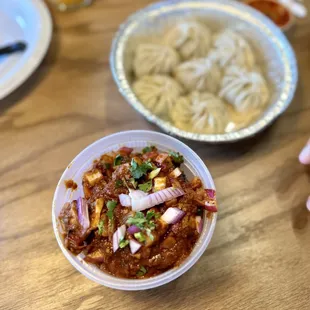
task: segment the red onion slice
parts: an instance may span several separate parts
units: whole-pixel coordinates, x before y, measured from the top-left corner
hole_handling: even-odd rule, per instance
[[[216,199],[216,191],[212,189],[205,189],[205,193],[206,192],[209,199],[214,200]]]
[[[201,233],[203,229],[203,221],[201,216],[196,216],[195,221],[196,219],[196,228],[198,233],[201,234]]]
[[[155,206],[157,205],[165,202],[184,195],[186,193],[182,190],[183,189],[170,187],[146,196],[138,200],[132,199],[132,210],[135,211],[142,211]]]
[[[162,220],[168,224],[175,224],[177,223],[184,217],[185,213],[185,212],[177,208],[173,208],[171,207],[167,209],[165,213],[161,216],[161,220]]]
[[[124,194],[120,194],[119,196],[120,204],[125,207],[130,207],[131,205],[131,199],[129,195]]]
[[[206,205],[204,206],[205,210],[208,210],[206,211],[211,212],[216,213],[218,211],[216,206],[212,205]]]
[[[124,239],[126,232],[126,227],[127,226],[123,225],[120,227],[114,232],[113,237],[113,252],[116,252],[118,250],[120,241]]]
[[[79,197],[77,201],[78,219],[85,232],[90,226],[90,224],[88,208],[85,198]]]
[[[130,188],[129,192],[130,191],[129,195],[132,200],[136,200],[146,197],[148,194],[140,190],[131,190]]]
[[[130,226],[127,230],[128,233],[132,235],[141,231],[141,229],[135,225],[131,225],[133,226]]]
[[[142,245],[136,241],[134,240],[130,240],[129,243],[130,249],[132,254],[134,254],[140,249]]]

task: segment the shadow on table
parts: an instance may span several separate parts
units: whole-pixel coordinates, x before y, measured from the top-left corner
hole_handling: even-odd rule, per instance
[[[57,35],[57,31],[54,31],[50,45],[47,53],[42,62],[39,66],[26,81],[10,94],[0,101],[0,114],[4,113],[8,109],[22,99],[32,93],[48,73],[50,69],[51,65],[55,63],[57,56],[59,48],[59,40]]]

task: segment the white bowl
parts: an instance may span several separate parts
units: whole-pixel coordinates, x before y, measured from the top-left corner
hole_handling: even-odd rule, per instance
[[[213,180],[209,171],[197,154],[186,145],[176,139],[166,135],[155,132],[138,130],[139,131],[128,131],[122,132],[105,137],[92,144],[82,151],[68,166],[61,177],[55,191],[52,208],[52,217],[54,232],[59,245],[63,253],[73,266],[84,275],[88,278],[98,283],[115,289],[128,290],[141,290],[154,288],[170,282],[183,274],[194,265],[207,248],[213,234],[216,222],[217,214],[213,214],[212,218],[208,219],[204,214],[204,224],[203,231],[192,252],[188,258],[178,267],[157,276],[151,278],[138,280],[117,278],[102,271],[94,265],[84,262],[81,257],[75,256],[65,248],[63,239],[58,221],[58,216],[64,204],[68,201],[83,195],[82,182],[82,175],[92,166],[94,159],[96,159],[106,152],[115,151],[124,146],[132,147],[138,150],[148,145],[154,145],[159,149],[163,151],[173,150],[181,153],[184,157],[184,170],[187,176],[191,176],[196,175],[201,179],[205,187],[215,189]],[[72,178],[78,185],[78,189],[74,191],[66,189],[64,181]]]

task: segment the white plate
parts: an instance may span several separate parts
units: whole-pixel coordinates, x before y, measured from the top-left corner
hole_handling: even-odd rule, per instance
[[[52,32],[52,21],[48,9],[42,0],[0,0],[0,47],[13,42],[21,40],[27,42],[27,48],[25,52],[0,56],[0,99],[2,99],[18,87],[31,75],[41,62],[47,50],[50,43]]]

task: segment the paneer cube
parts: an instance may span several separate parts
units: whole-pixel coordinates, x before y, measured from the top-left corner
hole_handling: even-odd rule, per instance
[[[154,180],[154,191],[157,191],[162,190],[166,188],[166,177],[156,177]]]
[[[103,178],[103,177],[102,173],[98,170],[94,170],[96,171],[88,172],[86,173],[85,176],[86,181],[92,186],[93,186],[99,181]]]

